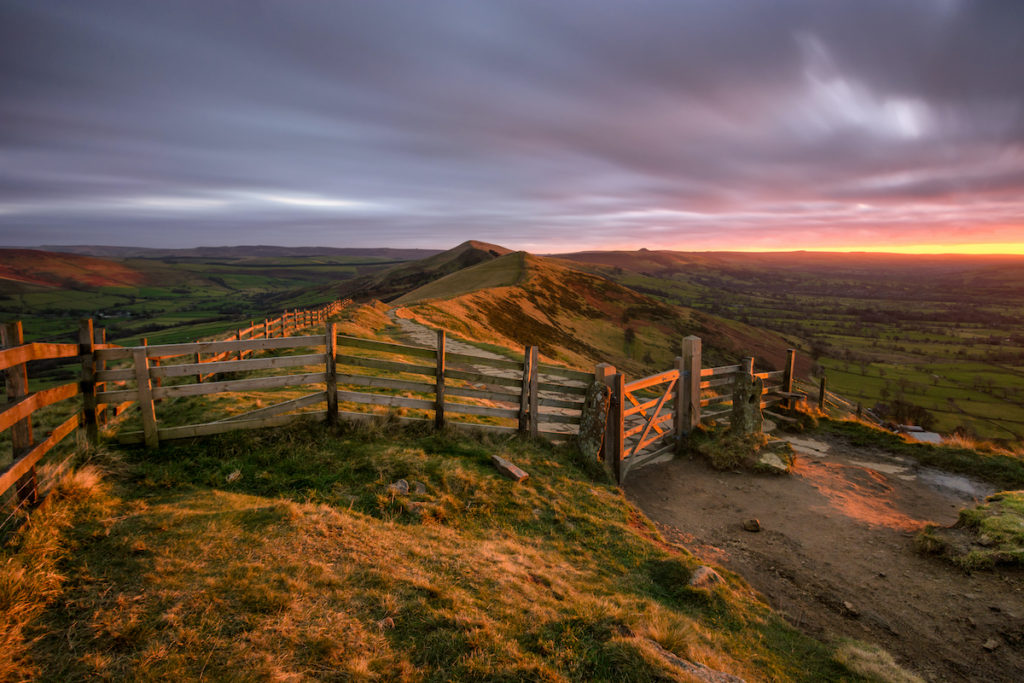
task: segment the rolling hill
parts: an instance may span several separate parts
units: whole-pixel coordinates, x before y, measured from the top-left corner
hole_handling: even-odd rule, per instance
[[[50,288],[65,288],[74,289],[100,287],[131,287],[143,284],[147,280],[144,273],[127,265],[111,260],[74,254],[66,254],[26,249],[0,249],[0,278],[11,282]]]

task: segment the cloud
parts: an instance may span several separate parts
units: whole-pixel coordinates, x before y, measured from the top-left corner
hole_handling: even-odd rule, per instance
[[[253,242],[298,244],[442,246],[472,237],[516,245],[570,243],[588,247],[634,242],[664,247],[770,245],[811,246],[858,236],[885,241],[920,239],[915,220],[941,242],[969,233],[963,226],[1020,226],[1024,137],[1024,50],[1018,34],[1024,18],[1022,3],[897,0],[827,3],[810,0],[721,3],[645,0],[635,3],[440,0],[415,3],[310,0],[304,3],[98,0],[89,3],[10,0],[0,10],[0,243],[116,241],[164,246]]]

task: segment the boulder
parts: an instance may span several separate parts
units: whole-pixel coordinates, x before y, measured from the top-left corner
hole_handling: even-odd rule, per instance
[[[405,495],[409,493],[409,483],[404,479],[400,479],[388,486],[388,491],[395,495]]]
[[[693,573],[688,583],[689,586],[695,588],[710,588],[716,585],[724,583],[724,579],[719,573],[709,566],[699,566]]]
[[[730,427],[731,432],[742,435],[762,433],[762,428],[764,421],[760,406],[761,398],[763,391],[763,379],[741,372],[736,375],[733,390],[733,400]]]

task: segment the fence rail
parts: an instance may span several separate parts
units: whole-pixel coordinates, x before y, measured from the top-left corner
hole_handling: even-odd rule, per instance
[[[180,345],[149,346],[125,347],[107,343],[105,329],[93,327],[93,320],[85,320],[79,325],[79,344],[25,342],[21,321],[0,325],[0,369],[4,374],[8,402],[0,408],[0,432],[9,432],[12,461],[0,470],[0,506],[7,508],[0,522],[0,530],[6,529],[19,514],[32,508],[45,499],[46,492],[39,480],[37,468],[48,454],[84,426],[88,442],[96,443],[100,426],[125,415],[131,406],[137,404],[144,389],[126,387],[129,382],[138,382],[140,375],[133,361],[141,355],[153,361],[147,372],[148,400],[152,402],[181,392],[180,387],[160,387],[162,379],[176,376],[182,366],[160,366],[160,361],[184,355]],[[278,318],[237,330],[224,340],[196,343],[197,348],[223,351],[213,357],[204,359],[195,353],[195,364],[187,368],[188,373],[200,379],[226,370],[218,361],[234,353],[240,357],[252,354],[268,337],[281,336],[277,341],[302,345],[302,338],[283,336],[325,321],[348,302],[336,301],[314,309],[286,311]],[[28,363],[76,358],[81,365],[80,381],[29,392]],[[51,408],[62,411],[72,408],[71,416],[61,416],[56,426],[44,427],[40,411]],[[281,367],[297,361],[287,358],[244,361],[250,370],[262,366]],[[44,437],[36,441],[33,426],[47,429]],[[108,367],[131,359],[132,367]],[[66,462],[66,457],[54,470],[59,471]],[[51,415],[44,422],[54,423]]]

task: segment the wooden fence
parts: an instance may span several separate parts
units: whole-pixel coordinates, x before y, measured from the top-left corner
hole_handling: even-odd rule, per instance
[[[793,391],[795,350],[788,350],[786,369],[781,371],[753,373],[753,358],[745,358],[741,364],[709,368],[702,368],[701,340],[697,337],[685,337],[682,346],[683,355],[677,357],[674,369],[629,382],[610,365],[602,364],[596,367],[595,378],[609,385],[611,392],[610,409],[602,454],[621,484],[629,470],[676,450],[681,436],[703,423],[714,421],[729,421],[732,409],[733,390],[737,377],[744,374],[758,377],[765,381],[760,406],[770,418],[791,421],[789,417],[766,409],[776,405],[806,398],[804,394]]]
[[[0,530],[7,528],[20,512],[31,508],[44,499],[46,487],[39,481],[37,467],[46,455],[83,426],[89,443],[97,443],[99,426],[128,414],[127,409],[138,401],[140,391],[110,389],[128,379],[137,379],[133,368],[121,369],[107,366],[114,360],[136,354],[138,348],[149,359],[158,385],[161,377],[158,363],[166,357],[154,347],[123,348],[107,343],[105,330],[93,326],[92,320],[84,320],[80,325],[77,344],[57,343],[25,343],[22,322],[12,322],[0,326],[0,369],[4,374],[8,403],[0,409],[0,433],[8,432],[12,451],[10,464],[0,471],[0,504],[6,511],[0,522]],[[296,330],[322,322],[342,308],[346,302],[336,301],[313,309],[285,311],[280,317],[234,331],[228,338],[247,343],[258,339],[293,334]],[[77,359],[81,364],[80,381],[33,391],[29,390],[29,362]],[[65,414],[70,410],[70,415],[49,429],[43,438],[37,440],[32,419],[41,411],[55,406]],[[212,372],[220,370],[217,364],[225,358],[216,354],[211,357],[194,359]],[[63,469],[64,460],[54,470]],[[156,389],[154,398],[161,396]]]
[[[135,381],[135,388],[98,392],[95,400],[108,402],[137,401],[141,406],[142,430],[118,434],[120,443],[143,443],[152,448],[162,441],[240,430],[282,425],[300,419],[336,421],[341,417],[354,420],[370,418],[378,409],[409,409],[429,414],[430,418],[393,415],[398,421],[466,424],[482,429],[558,437],[578,431],[583,399],[592,374],[538,363],[536,347],[526,347],[522,361],[449,352],[444,331],[439,331],[436,348],[408,345],[337,335],[334,323],[328,323],[324,335],[247,339],[100,350],[94,356],[100,362],[131,360],[131,367],[97,372],[97,380]],[[157,419],[156,403],[161,399],[273,389],[323,384],[313,393],[207,423],[164,426]],[[210,382],[198,381],[209,371],[235,374],[300,367],[302,374],[277,374]],[[153,359],[194,358],[199,353],[225,360],[154,365]],[[300,349],[301,354],[250,359],[250,353]],[[498,424],[452,419],[452,415],[495,418]],[[193,377],[197,381],[158,387],[161,379]],[[339,405],[356,408],[361,410],[340,410]]]

